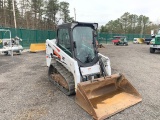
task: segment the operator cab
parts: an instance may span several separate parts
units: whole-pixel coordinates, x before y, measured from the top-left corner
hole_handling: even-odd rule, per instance
[[[86,67],[91,66],[97,63],[98,61],[98,53],[96,47],[96,32],[98,25],[97,23],[86,23],[78,22],[75,22],[71,23],[63,24],[58,27],[57,34],[57,45],[66,52],[69,56],[73,58],[78,62],[79,66]]]

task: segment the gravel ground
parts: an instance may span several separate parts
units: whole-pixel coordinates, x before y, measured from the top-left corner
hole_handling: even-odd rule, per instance
[[[35,53],[30,53],[26,52],[21,55],[15,55],[14,57],[8,56],[0,55],[0,120],[39,120],[92,120],[91,116],[89,115],[77,105],[74,101],[75,96],[70,97],[66,96],[61,92],[52,84],[48,81],[47,76],[47,69],[45,61],[45,52]],[[159,71],[160,65],[158,62],[160,59],[160,52],[156,52],[155,54],[149,54],[149,46],[145,45],[135,44],[131,44],[128,46],[122,46],[106,45],[106,48],[101,48],[100,52],[109,57],[111,61],[112,73],[123,73],[132,84],[139,92],[142,96],[143,100],[142,102],[123,111],[107,119],[108,120],[160,120],[160,76]]]

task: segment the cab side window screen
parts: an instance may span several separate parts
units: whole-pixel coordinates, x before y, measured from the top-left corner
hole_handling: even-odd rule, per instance
[[[59,43],[58,43],[60,48],[64,50],[64,52],[65,52],[69,55],[71,56],[71,49],[70,38],[68,29],[59,29],[58,31],[58,35]]]

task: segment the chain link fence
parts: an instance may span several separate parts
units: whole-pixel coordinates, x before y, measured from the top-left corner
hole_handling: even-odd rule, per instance
[[[117,34],[103,33],[99,33],[98,35],[98,39],[99,43],[111,43],[111,42],[114,38],[114,36],[126,36],[127,40],[129,41],[133,41],[134,38],[151,38],[151,35],[149,34],[142,35],[140,34]]]
[[[30,44],[33,43],[45,43],[45,40],[48,39],[52,39],[56,38],[56,33],[55,31],[47,30],[35,30],[27,29],[17,28],[19,29],[11,28],[0,28],[1,29],[9,29],[11,32],[11,36],[13,39],[16,35],[17,36],[23,40],[20,44],[25,48],[29,48]],[[134,38],[150,38],[152,37],[148,34],[142,36],[139,34],[115,34],[103,33],[99,33],[98,35],[98,39],[99,43],[111,43],[111,42],[114,38],[114,36],[126,36],[128,41],[133,41]],[[0,33],[0,39],[7,38],[9,38],[9,33],[1,32]],[[0,47],[2,47],[2,43],[0,43]]]
[[[45,43],[46,39],[51,39],[56,38],[56,33],[55,31],[45,30],[38,30],[24,29],[18,28],[20,29],[10,28],[0,28],[1,29],[9,29],[11,32],[11,38],[15,38],[13,37],[17,36],[22,39],[22,42],[20,44],[25,48],[29,48],[30,44],[33,43]],[[0,32],[0,39],[7,38],[9,38],[9,34],[8,32],[4,33],[6,32]],[[0,47],[2,47],[2,43],[0,43]]]

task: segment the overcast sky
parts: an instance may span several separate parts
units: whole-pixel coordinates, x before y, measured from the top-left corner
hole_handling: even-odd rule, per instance
[[[105,25],[108,21],[117,19],[118,18],[126,12],[133,14],[141,15],[141,14],[149,17],[151,21],[155,22],[160,24],[160,0],[59,0],[61,3],[61,1],[65,1],[69,3],[70,5],[70,16],[73,17],[74,17],[74,7],[76,10],[76,19],[77,21],[86,22],[96,22],[100,24],[98,25]]]

